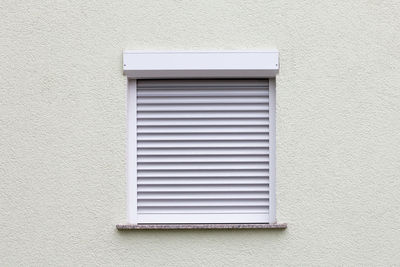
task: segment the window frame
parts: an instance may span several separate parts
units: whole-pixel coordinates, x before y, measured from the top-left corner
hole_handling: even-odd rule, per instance
[[[127,123],[128,127],[127,154],[127,217],[129,225],[138,225],[137,198],[137,129],[136,125],[137,117],[137,80],[144,79],[217,78],[263,78],[269,80],[270,122],[270,151],[269,155],[270,169],[269,191],[270,195],[269,216],[269,224],[273,225],[277,223],[276,216],[276,81],[275,77],[278,73],[279,69],[279,55],[277,51],[257,52],[142,52],[126,51],[123,59],[124,73],[127,77]]]

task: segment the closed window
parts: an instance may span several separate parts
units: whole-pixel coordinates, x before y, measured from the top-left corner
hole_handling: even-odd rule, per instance
[[[185,225],[194,224],[223,225],[229,227],[240,224],[244,227],[285,228],[286,224],[276,224],[275,175],[275,76],[278,72],[278,52],[266,52],[124,52],[124,72],[128,78],[128,225],[118,225],[119,229],[140,229],[157,225]]]

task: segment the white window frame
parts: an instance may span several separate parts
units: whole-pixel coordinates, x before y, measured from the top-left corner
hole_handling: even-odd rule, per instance
[[[127,204],[128,224],[134,225],[138,225],[137,200],[137,157],[136,152],[137,148],[136,117],[136,99],[137,79],[200,78],[262,78],[269,79],[270,119],[270,195],[269,224],[276,224],[276,139],[275,132],[276,86],[275,77],[279,71],[279,53],[275,50],[270,51],[250,52],[239,52],[235,51],[223,52],[156,52],[124,51],[123,56],[123,70],[128,79],[128,95],[127,99],[128,109],[128,140],[127,175],[128,179],[127,184]]]

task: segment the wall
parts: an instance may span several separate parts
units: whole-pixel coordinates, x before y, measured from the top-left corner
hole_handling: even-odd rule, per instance
[[[0,3],[0,126],[0,215],[0,262],[2,266],[17,265],[91,265],[179,266],[264,265],[381,265],[400,264],[400,58],[399,54],[400,30],[400,1],[363,1],[221,1],[217,0],[197,1],[4,1]],[[276,47],[281,53],[281,72],[277,79],[277,175],[278,222],[288,222],[287,231],[248,230],[117,232],[114,225],[126,221],[125,202],[126,80],[122,73],[122,50],[262,50]]]

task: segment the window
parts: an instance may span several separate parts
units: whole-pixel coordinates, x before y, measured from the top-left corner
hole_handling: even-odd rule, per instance
[[[124,57],[124,70],[128,77],[128,127],[129,131],[128,150],[128,222],[133,225],[150,224],[275,224],[275,79],[278,69],[278,52],[226,53],[153,53],[125,52]]]

